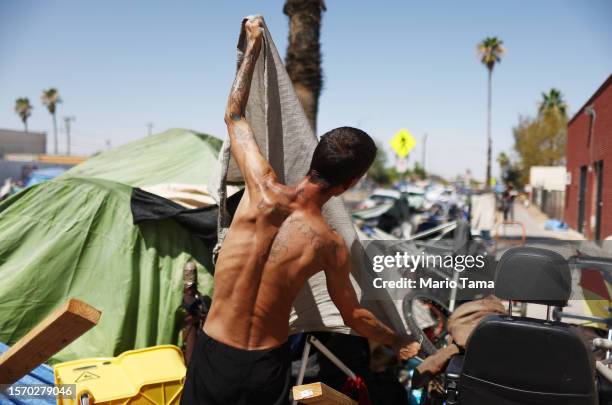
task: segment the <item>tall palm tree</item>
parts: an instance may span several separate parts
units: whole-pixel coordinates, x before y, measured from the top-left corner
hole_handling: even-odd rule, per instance
[[[320,33],[322,13],[326,10],[324,0],[286,0],[283,11],[289,18],[289,38],[286,59],[286,67],[297,95],[312,128],[316,133],[316,123],[318,108],[318,100],[323,86],[323,76],[321,66]]]
[[[481,62],[486,66],[488,73],[488,87],[487,110],[487,156],[486,179],[486,190],[490,189],[491,169],[492,144],[491,131],[491,108],[492,86],[492,74],[495,65],[501,61],[501,57],[505,54],[505,49],[503,46],[503,42],[496,37],[486,37],[477,45],[477,49]]]
[[[16,99],[15,104],[15,111],[21,119],[24,125],[25,132],[29,132],[28,131],[27,121],[31,114],[33,107],[30,103],[29,98],[24,97]]]
[[[559,113],[562,117],[567,117],[567,105],[565,102],[563,95],[560,90],[555,88],[551,88],[548,93],[542,93],[542,101],[539,106],[539,113],[542,114],[553,112]]]
[[[49,112],[52,116],[53,121],[54,137],[54,153],[57,154],[58,152],[58,137],[57,132],[56,109],[58,103],[59,105],[62,101],[59,94],[58,90],[55,88],[50,88],[43,91],[41,97],[42,102],[47,108]]]

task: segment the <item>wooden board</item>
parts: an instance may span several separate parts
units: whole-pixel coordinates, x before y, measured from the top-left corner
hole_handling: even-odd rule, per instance
[[[345,395],[320,382],[315,383],[307,384],[297,386],[292,387],[293,399],[300,403],[322,405],[357,405],[357,402]]]
[[[91,306],[79,300],[71,298],[31,330],[0,357],[0,384],[12,384],[75,340],[98,323],[101,313]]]

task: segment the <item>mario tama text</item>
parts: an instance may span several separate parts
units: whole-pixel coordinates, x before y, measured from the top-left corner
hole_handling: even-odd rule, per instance
[[[373,288],[382,289],[453,289],[457,288],[466,289],[494,289],[494,281],[490,280],[475,280],[465,277],[459,277],[458,279],[454,280],[446,278],[441,280],[430,277],[419,277],[415,279],[403,277],[396,280],[385,280],[381,277],[377,277],[372,280]]]

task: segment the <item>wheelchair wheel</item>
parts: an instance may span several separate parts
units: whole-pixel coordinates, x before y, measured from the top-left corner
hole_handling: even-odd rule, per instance
[[[428,356],[433,354],[446,345],[447,327],[448,319],[450,315],[448,308],[441,300],[430,294],[419,291],[414,291],[409,293],[404,297],[403,304],[403,312],[408,327],[414,337],[421,342],[421,350]],[[423,311],[433,320],[434,324],[426,327],[422,329],[419,325],[419,311],[422,315]]]

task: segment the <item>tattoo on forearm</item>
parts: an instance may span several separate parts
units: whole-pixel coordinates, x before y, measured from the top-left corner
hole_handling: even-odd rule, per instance
[[[244,58],[235,78],[230,94],[228,102],[228,111],[229,115],[234,122],[244,117],[246,105],[248,100],[252,77],[258,55],[261,47],[259,46],[248,46]]]
[[[245,128],[242,126],[236,125],[233,130],[233,134],[234,138],[241,147],[244,148],[252,141],[255,139],[252,132],[249,128]]]

